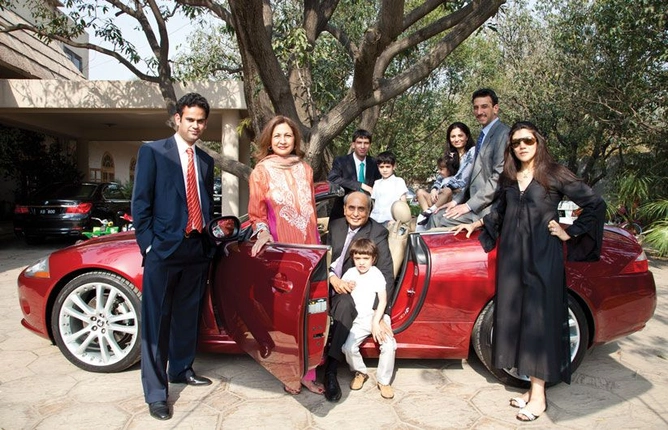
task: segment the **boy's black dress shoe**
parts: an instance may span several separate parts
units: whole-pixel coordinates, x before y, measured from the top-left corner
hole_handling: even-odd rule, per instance
[[[149,411],[151,416],[159,420],[166,420],[171,419],[172,415],[168,405],[166,401],[160,401],[154,402],[149,404]]]
[[[193,386],[204,386],[211,385],[212,381],[205,377],[201,377],[197,375],[193,373],[181,378],[170,379],[170,383],[181,384],[185,384]]]
[[[340,400],[342,393],[338,382],[336,373],[325,373],[324,384],[325,390],[324,394],[327,401],[333,402],[337,402]]]

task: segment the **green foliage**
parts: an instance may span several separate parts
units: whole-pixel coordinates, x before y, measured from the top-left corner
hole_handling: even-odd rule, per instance
[[[480,128],[472,115],[470,95],[477,89],[483,86],[491,86],[498,81],[498,64],[501,56],[487,38],[475,37],[464,42],[449,55],[448,61],[434,71],[430,79],[418,83],[399,97],[385,104],[382,108],[374,133],[373,152],[377,154],[384,150],[392,150],[398,158],[397,176],[404,178],[407,184],[424,187],[432,181],[436,172],[436,161],[443,153],[447,145],[446,128],[453,122],[458,121],[466,123],[471,129],[474,138]],[[415,55],[406,55],[402,61],[395,64],[400,70],[415,61],[420,52],[416,50]]]
[[[627,171],[618,176],[611,186],[612,191],[609,194],[607,210],[609,219],[613,222],[636,222],[640,221],[639,210],[642,203],[647,201],[650,197],[655,178],[647,176],[631,171]]]
[[[173,70],[176,80],[184,82],[202,80],[215,80],[242,79],[241,72],[241,60],[238,48],[232,30],[227,25],[211,24],[201,22],[187,40],[188,49],[183,50],[175,56],[173,63]]]
[[[547,136],[552,154],[591,185],[602,184],[610,218],[619,221],[636,221],[652,231],[654,240],[663,240],[660,231],[667,216],[657,208],[668,190],[668,130],[665,119],[668,102],[668,70],[665,65],[668,57],[668,28],[664,2],[659,0],[641,0],[630,7],[626,0],[597,0],[586,2],[575,0],[540,0],[530,2],[514,1],[498,19],[497,31],[481,30],[476,38],[489,42],[486,49],[481,49],[482,55],[502,55],[497,72],[490,70],[487,79],[495,85],[501,99],[502,118],[509,123],[520,119],[533,121]],[[483,75],[474,69],[472,75]]]
[[[643,244],[650,246],[657,255],[661,257],[668,257],[668,220],[664,220],[658,221],[650,225],[649,229],[645,231]]]
[[[658,256],[664,257],[668,257],[668,198],[664,198],[658,200],[652,201],[643,205],[639,210],[640,216],[645,219],[653,220],[644,232],[644,243],[652,248]]]
[[[134,182],[131,180],[129,180],[121,184],[121,187],[123,194],[129,198],[131,198],[133,191]]]
[[[668,220],[668,199],[662,199],[647,203],[640,208],[640,215],[649,219],[664,220]]]
[[[665,108],[668,98],[668,71],[665,66],[668,36],[661,0],[642,0],[643,8],[629,7],[628,2],[620,0],[578,1],[543,0],[534,2],[538,10],[534,13],[522,2],[516,2],[499,26],[499,43],[504,55],[505,88],[509,103],[505,105],[511,117],[532,120],[548,135],[553,154],[591,185],[628,168],[627,159],[630,154],[649,152],[665,145]]]

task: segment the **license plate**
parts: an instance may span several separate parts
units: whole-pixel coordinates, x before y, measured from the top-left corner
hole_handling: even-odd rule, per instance
[[[39,209],[39,214],[42,215],[52,215],[56,214],[56,209]]]

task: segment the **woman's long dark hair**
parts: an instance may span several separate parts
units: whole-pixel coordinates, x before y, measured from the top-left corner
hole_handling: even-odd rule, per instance
[[[521,161],[516,157],[510,142],[514,133],[521,129],[525,129],[532,133],[536,140],[536,154],[534,160],[533,179],[546,189],[550,188],[550,183],[556,180],[563,183],[579,180],[570,170],[556,162],[550,153],[547,147],[547,140],[539,131],[533,123],[526,121],[518,121],[512,125],[509,133],[504,155],[504,168],[501,176],[502,184],[507,185],[517,181],[517,173],[521,166]]]
[[[448,148],[445,153],[446,165],[452,176],[459,170],[460,162],[460,157],[457,149],[452,144],[450,140],[450,135],[453,130],[457,128],[461,130],[465,135],[467,139],[465,146],[465,150],[468,151],[473,145],[470,129],[467,125],[461,122],[453,122],[448,128],[446,132],[448,143]]]

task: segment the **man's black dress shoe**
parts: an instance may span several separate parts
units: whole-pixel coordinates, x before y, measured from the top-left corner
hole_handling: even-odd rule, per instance
[[[325,373],[324,384],[325,390],[324,394],[327,401],[334,402],[338,402],[342,395],[340,386],[337,379],[337,375],[334,373]]]
[[[181,384],[185,384],[193,386],[204,386],[211,385],[212,381],[206,377],[202,377],[198,376],[193,373],[181,378],[170,379],[170,383]]]
[[[171,419],[172,415],[168,405],[166,401],[160,401],[154,402],[149,404],[149,411],[151,416],[159,420],[166,420]]]

